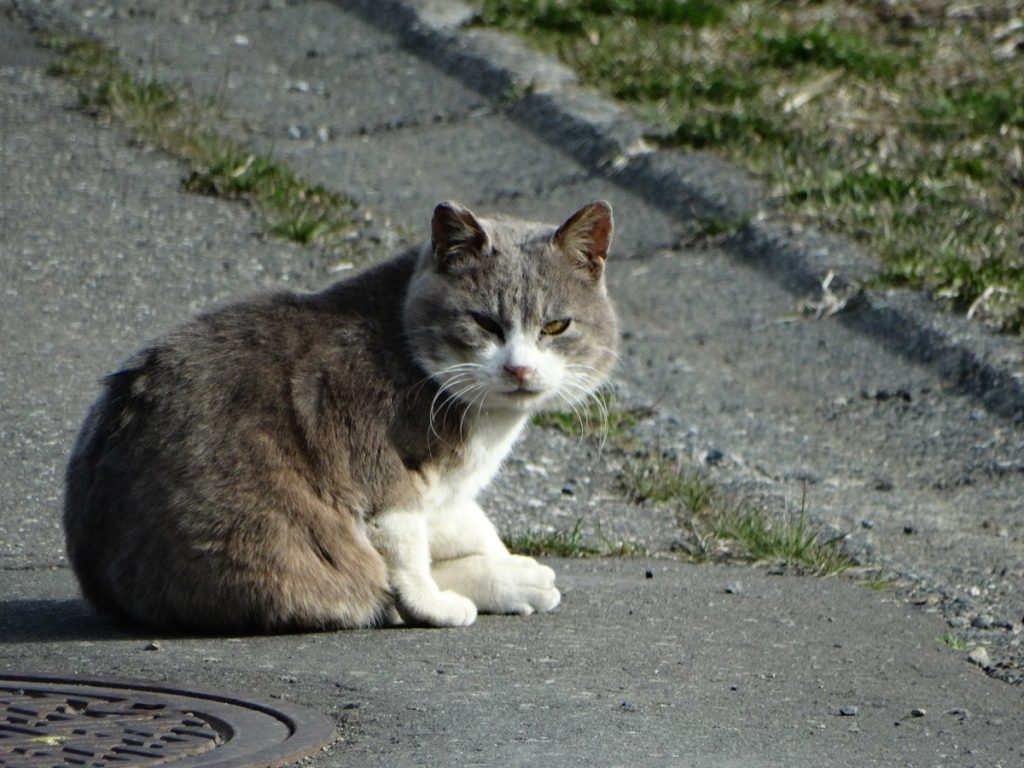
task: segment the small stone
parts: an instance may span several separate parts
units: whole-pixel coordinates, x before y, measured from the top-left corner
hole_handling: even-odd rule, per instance
[[[720,463],[724,457],[723,451],[716,449],[712,449],[706,452],[704,460],[709,465],[714,466]]]
[[[147,643],[144,647],[144,651],[157,651],[161,650],[161,645],[158,640],[154,640]]]
[[[947,624],[952,628],[962,628],[967,626],[969,624],[967,617],[958,616],[957,617],[953,617],[947,620]]]
[[[574,488],[570,485],[566,485],[562,487],[561,492],[563,495],[570,496],[574,496]]]
[[[637,711],[636,707],[631,703],[623,700],[619,706],[620,711],[632,713]]]
[[[968,653],[968,660],[982,668],[988,670],[992,665],[988,652],[985,648],[980,646],[975,648]]]
[[[926,710],[922,708],[913,708],[910,713],[912,717],[919,718],[926,716]]]
[[[863,529],[870,529],[874,528],[874,522],[868,519],[865,519],[860,522]]]
[[[303,129],[299,126],[295,125],[290,125],[287,129],[287,134],[288,138],[294,140],[298,140],[303,138],[304,133]]]
[[[915,525],[908,524],[903,526],[903,533],[906,535],[913,535],[916,531]]]
[[[839,708],[839,712],[840,716],[849,717],[853,717],[857,716],[859,711],[857,706],[843,706]]]
[[[742,593],[742,586],[737,582],[727,584],[724,591],[728,594],[738,594]]]
[[[975,617],[971,622],[971,626],[978,629],[992,629],[996,623],[992,616],[986,614],[982,614]]]

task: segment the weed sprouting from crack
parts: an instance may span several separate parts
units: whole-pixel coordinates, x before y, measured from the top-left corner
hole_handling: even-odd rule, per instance
[[[805,496],[795,511],[787,504],[782,516],[773,516],[747,500],[727,494],[700,473],[684,467],[680,461],[658,454],[637,456],[623,468],[621,478],[623,490],[635,502],[670,506],[674,508],[680,530],[684,535],[679,547],[696,561],[719,560],[740,560],[781,564],[823,575],[839,574],[850,567],[850,562],[840,549],[842,535],[824,540],[808,521]]]
[[[582,528],[583,519],[579,517],[571,529],[560,529],[544,531],[534,530],[521,531],[510,534],[503,539],[511,553],[536,557],[548,556],[573,558],[596,557],[626,557],[646,555],[648,551],[640,544],[630,540],[615,540],[605,536],[598,523],[595,543],[585,537]]]
[[[578,519],[571,530],[536,531],[532,530],[517,532],[506,537],[504,541],[508,549],[513,553],[532,557],[549,556],[577,558],[594,556],[602,554],[597,547],[585,541],[581,529],[582,519]]]
[[[947,631],[938,640],[950,648],[957,651],[966,652],[970,651],[972,647],[968,642],[955,634]]]
[[[638,406],[624,407],[612,389],[602,389],[590,397],[585,404],[570,411],[545,411],[534,416],[532,421],[533,425],[556,430],[571,437],[583,437],[596,439],[603,443],[610,442],[620,446],[629,441],[629,431],[643,419],[653,415],[653,409]]]
[[[339,245],[356,229],[358,206],[351,198],[311,184],[268,155],[254,152],[214,128],[223,117],[215,104],[201,102],[184,91],[153,79],[139,79],[120,66],[116,51],[89,39],[53,36],[45,42],[60,55],[49,73],[67,78],[79,88],[81,106],[92,113],[120,121],[141,139],[191,164],[191,171],[182,188],[188,192],[249,201],[264,215],[268,231],[275,236],[301,244]]]
[[[878,568],[867,577],[860,582],[870,590],[878,592],[885,591],[894,588],[897,583],[897,578],[886,573],[884,569]]]

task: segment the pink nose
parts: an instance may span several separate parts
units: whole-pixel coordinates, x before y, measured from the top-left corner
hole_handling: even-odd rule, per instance
[[[533,374],[534,370],[532,367],[524,366],[515,366],[505,365],[505,371],[514,378],[519,385],[523,385],[529,377]]]

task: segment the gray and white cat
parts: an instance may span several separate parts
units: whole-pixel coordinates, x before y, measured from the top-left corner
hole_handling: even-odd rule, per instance
[[[527,557],[511,555],[474,499],[495,473],[531,415],[541,408],[579,404],[599,387],[614,364],[617,333],[615,316],[605,288],[604,267],[613,228],[610,205],[595,201],[557,228],[505,219],[480,219],[456,203],[440,204],[433,214],[431,240],[310,296],[279,292],[198,317],[140,352],[105,380],[105,390],[86,418],[67,468],[64,516],[68,553],[85,596],[98,606],[159,629],[215,632],[274,631],[369,626],[393,620],[432,626],[469,626],[480,612],[526,614],[554,609],[560,599],[553,570]]]

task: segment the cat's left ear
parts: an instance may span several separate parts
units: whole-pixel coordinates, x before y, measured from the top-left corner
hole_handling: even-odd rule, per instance
[[[589,272],[595,280],[602,275],[611,242],[613,229],[613,218],[611,205],[603,200],[588,204],[571,216],[555,233],[552,242],[571,258],[576,266]]]

